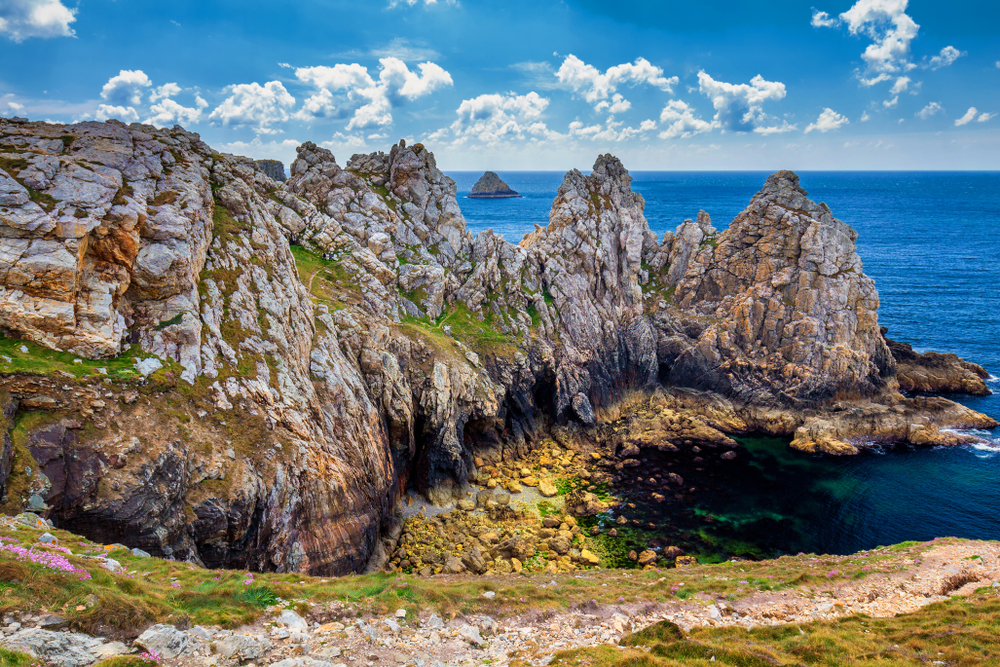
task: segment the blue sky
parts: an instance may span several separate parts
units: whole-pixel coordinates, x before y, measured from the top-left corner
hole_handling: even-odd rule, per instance
[[[988,1],[890,0],[840,0],[674,3],[657,0],[353,0],[298,0],[294,3],[197,0],[157,3],[135,0],[0,0],[0,115],[64,122],[112,118],[170,126],[180,123],[220,150],[290,162],[297,144],[310,140],[330,148],[343,165],[352,153],[385,150],[399,138],[426,143],[443,169],[587,169],[600,152],[617,154],[630,169],[999,169],[1000,156],[1000,6]]]

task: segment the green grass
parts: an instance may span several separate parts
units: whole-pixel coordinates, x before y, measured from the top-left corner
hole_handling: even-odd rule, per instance
[[[11,361],[0,359],[0,372],[50,376],[54,375],[79,379],[108,377],[116,381],[138,380],[142,377],[135,368],[135,358],[143,359],[156,356],[141,351],[138,345],[133,345],[123,351],[121,355],[113,358],[92,360],[81,357],[71,352],[53,350],[28,341],[0,336],[0,355],[9,357]],[[178,372],[180,368],[176,362],[162,360],[165,367],[152,375],[157,376],[166,372]],[[106,369],[107,375],[98,372],[101,368]],[[26,348],[27,352],[21,351],[22,347]]]
[[[829,621],[784,625],[747,630],[735,627],[693,629],[686,637],[674,624],[663,622],[621,639],[624,650],[606,646],[562,652],[556,655],[551,664],[579,667],[679,667],[683,665],[758,667],[813,665],[846,666],[943,665],[953,666],[996,665],[1000,656],[1000,593],[994,588],[983,588],[968,598],[956,598],[928,606],[916,612],[883,619],[876,619],[860,615]]]
[[[439,347],[449,348],[453,346],[453,340],[459,340],[473,350],[481,354],[505,355],[515,353],[518,348],[518,338],[504,333],[498,326],[494,314],[487,311],[483,315],[484,319],[480,320],[476,313],[471,312],[464,303],[458,302],[449,306],[434,322],[426,318],[403,317],[403,330],[412,335],[422,334],[433,339]],[[445,334],[445,327],[450,327],[451,335]]]
[[[320,255],[300,246],[292,245],[291,251],[296,263],[300,280],[309,290],[315,302],[328,304],[335,311],[350,305],[358,305],[361,301],[360,290],[352,273],[347,270],[341,260],[326,260]]]
[[[785,557],[773,561],[729,563],[647,571],[597,570],[565,574],[526,574],[517,576],[420,578],[408,575],[382,574],[325,579],[297,574],[258,573],[248,585],[246,572],[231,570],[207,570],[184,563],[151,558],[136,558],[127,550],[106,551],[102,546],[60,530],[50,530],[75,554],[106,553],[128,569],[128,575],[109,573],[93,561],[70,555],[70,562],[92,574],[88,581],[53,572],[40,566],[14,560],[8,552],[0,551],[0,613],[48,611],[66,617],[77,630],[92,631],[103,625],[126,633],[154,622],[184,622],[233,628],[256,620],[278,597],[298,605],[339,601],[350,604],[357,613],[387,614],[399,609],[467,614],[484,613],[498,618],[536,611],[568,609],[585,604],[617,604],[619,596],[629,603],[670,602],[683,599],[707,601],[722,596],[732,599],[761,590],[781,590],[794,587],[821,590],[831,582],[825,573],[835,566],[847,577],[855,578],[895,570],[916,558],[929,547],[923,544],[901,551],[882,549],[850,557]],[[0,536],[17,539],[24,547],[51,548],[35,543],[42,531],[20,526],[17,530],[0,527]],[[484,591],[495,591],[495,599],[482,598]],[[558,586],[539,586],[555,579]],[[96,604],[87,603],[89,595],[98,599]]]
[[[29,667],[36,662],[36,659],[24,653],[8,650],[4,648],[0,648],[0,667]]]

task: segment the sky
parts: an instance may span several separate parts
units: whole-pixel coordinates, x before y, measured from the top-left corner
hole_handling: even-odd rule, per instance
[[[0,114],[61,123],[112,119],[193,130],[217,150],[290,163],[299,144],[310,140],[331,150],[343,166],[352,154],[387,150],[400,139],[426,144],[444,170],[587,170],[599,154],[613,153],[631,170],[1000,170],[1000,6],[992,0],[780,0],[692,2],[649,0],[299,0],[292,4],[249,0],[0,0]]]

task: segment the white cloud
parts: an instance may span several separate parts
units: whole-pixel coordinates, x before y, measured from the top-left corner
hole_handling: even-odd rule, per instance
[[[476,141],[489,145],[495,145],[505,141],[528,138],[542,140],[561,136],[549,129],[541,119],[550,101],[534,92],[521,96],[512,92],[505,94],[485,94],[462,102],[457,110],[458,119],[449,127],[433,133],[429,138],[433,140],[443,139],[450,134],[457,145],[470,141]]]
[[[77,10],[68,8],[59,0],[4,0],[0,5],[0,34],[19,44],[29,38],[74,37],[75,33],[70,26],[76,19]]]
[[[754,132],[766,136],[793,131],[797,129],[797,124],[790,124],[786,121],[782,121],[781,125],[754,128]]]
[[[852,35],[866,35],[872,42],[861,55],[870,69],[877,72],[895,72],[913,67],[909,60],[910,44],[916,37],[920,27],[905,12],[909,0],[859,0],[836,20],[831,19],[825,12],[814,11],[812,25],[820,27],[833,27],[844,23]]]
[[[318,118],[351,118],[348,131],[392,124],[391,110],[407,101],[415,100],[443,87],[454,85],[449,73],[435,63],[428,62],[418,65],[419,73],[410,70],[402,60],[394,57],[380,58],[381,68],[378,81],[372,78],[367,68],[358,64],[338,64],[332,67],[320,66],[295,69],[299,80],[314,86],[319,91],[306,100],[296,117],[306,121]]]
[[[139,116],[135,108],[130,106],[119,106],[100,104],[95,115],[97,120],[104,121],[111,119],[116,119],[127,123],[138,122]]]
[[[955,121],[955,126],[962,126],[972,122],[975,118],[978,112],[975,107],[970,107],[965,115]]]
[[[615,93],[619,86],[627,85],[634,86],[642,84],[649,85],[670,93],[679,80],[676,76],[667,78],[663,77],[663,69],[653,65],[644,58],[640,57],[633,63],[626,63],[614,66],[602,73],[595,67],[586,63],[570,53],[565,59],[556,74],[558,81],[575,92],[582,93],[585,100],[593,104],[607,99]]]
[[[150,94],[150,102],[153,103],[160,99],[164,99],[173,97],[181,93],[182,89],[175,83],[168,83],[154,89]]]
[[[594,109],[599,112],[606,111],[612,115],[627,112],[631,107],[631,102],[623,98],[622,94],[615,93],[610,104],[607,100],[601,101]]]
[[[714,117],[715,124],[725,130],[739,132],[749,132],[766,122],[767,118],[762,109],[763,102],[780,100],[786,96],[785,84],[778,82],[770,82],[757,75],[747,84],[732,84],[715,80],[703,71],[698,74],[700,92],[711,99],[717,113]]]
[[[137,105],[141,103],[143,89],[150,87],[152,83],[146,74],[140,70],[121,70],[119,74],[111,78],[103,87],[101,97],[108,102],[108,105],[115,106]]]
[[[440,4],[454,5],[458,4],[457,0],[389,0],[388,8],[394,8],[400,5],[405,5],[411,7],[422,3],[426,6],[432,6]]]
[[[159,127],[166,127],[174,124],[189,125],[196,123],[200,120],[203,111],[208,105],[207,101],[196,95],[196,107],[185,107],[171,99],[164,99],[160,102],[151,106],[149,111],[153,115],[144,122]]]
[[[870,120],[870,118],[869,114],[865,111],[860,119],[860,122],[866,122]]]
[[[222,144],[218,147],[226,152],[258,159],[277,159],[282,161],[287,168],[291,163],[297,156],[296,149],[301,143],[291,139],[279,141],[262,142],[258,136],[250,142],[237,141],[226,144]]]
[[[931,58],[928,65],[931,69],[935,70],[940,68],[949,66],[955,62],[960,57],[964,54],[952,46],[945,46],[940,52],[940,54]]]
[[[923,109],[915,114],[918,117],[925,120],[943,111],[943,107],[937,102],[931,102]]]
[[[866,87],[870,87],[882,82],[890,80],[892,76],[886,73],[882,73],[874,77],[868,79],[859,76],[860,83]]]
[[[840,23],[838,19],[831,18],[827,12],[820,11],[813,9],[811,24],[814,27],[833,27]]]
[[[898,105],[899,98],[898,95],[891,99],[892,100],[887,100],[883,101],[883,107],[887,109],[894,108]]]
[[[715,127],[712,123],[696,117],[688,104],[680,100],[670,100],[661,113],[660,122],[669,125],[658,135],[662,139],[685,138],[709,131]]]
[[[909,87],[911,81],[910,77],[902,76],[897,78],[893,86],[888,93],[891,95],[897,95],[902,92],[905,92]]]
[[[834,111],[830,108],[825,108],[814,123],[809,124],[805,130],[805,133],[809,133],[814,130],[824,133],[837,129],[849,123],[848,118]]]
[[[986,122],[993,118],[993,117],[997,116],[997,113],[990,113],[984,112],[977,117],[977,122]]]
[[[600,125],[586,126],[579,121],[570,122],[568,136],[606,142],[622,142],[656,129],[656,123],[651,120],[644,120],[638,128],[630,127],[623,127],[625,123],[609,118],[604,127]]]
[[[224,125],[251,126],[259,134],[269,134],[277,132],[269,126],[289,119],[289,110],[295,103],[295,98],[291,96],[279,81],[271,81],[262,86],[256,83],[231,85],[227,90],[231,95],[209,115],[210,119],[219,121]]]
[[[342,149],[349,150],[354,150],[363,149],[367,147],[366,139],[362,135],[346,134],[337,131],[330,140],[321,142],[321,145],[334,151]],[[371,135],[376,138],[382,135]]]

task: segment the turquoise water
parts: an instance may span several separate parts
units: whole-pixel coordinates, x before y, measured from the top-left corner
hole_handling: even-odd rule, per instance
[[[636,486],[633,499],[665,539],[697,552],[721,555],[765,556],[785,552],[849,553],[879,545],[944,536],[1000,540],[1000,432],[982,433],[992,444],[952,448],[888,448],[846,458],[813,457],[788,450],[786,441],[747,438],[739,458],[727,466],[704,467],[682,454],[647,462],[680,473],[697,491],[659,505],[644,503],[650,490]],[[859,232],[858,247],[867,274],[874,278],[881,296],[880,321],[895,339],[911,343],[916,349],[954,352],[1000,375],[1000,173],[801,172],[801,183],[815,201],[826,201],[835,215]],[[747,204],[769,174],[762,172],[717,173],[633,172],[633,189],[644,195],[650,228],[660,234],[705,209],[722,230]],[[472,200],[463,198],[481,173],[449,173],[457,181],[461,206],[473,233],[490,227],[514,243],[538,224],[547,225],[549,208],[564,174],[547,172],[499,174],[525,197],[511,200]],[[996,394],[988,397],[950,397],[1000,420],[1000,380],[988,382]]]

